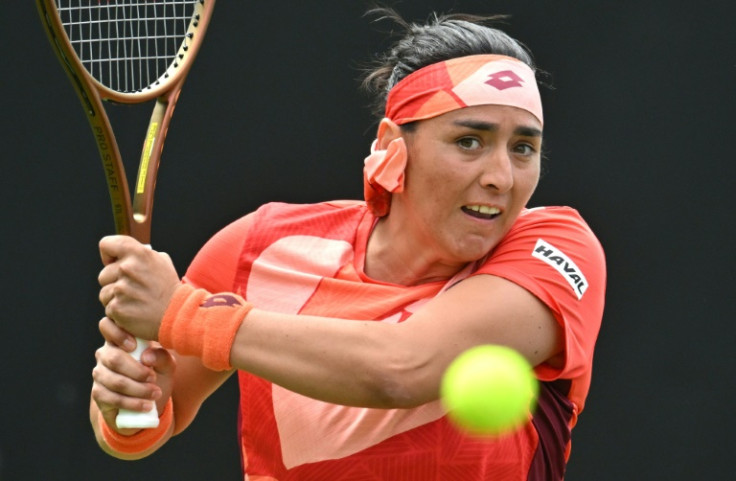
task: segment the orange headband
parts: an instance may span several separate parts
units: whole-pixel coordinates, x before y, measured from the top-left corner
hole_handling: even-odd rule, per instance
[[[385,116],[399,125],[418,120],[431,118],[464,107],[489,104],[513,106],[529,111],[543,124],[542,103],[533,70],[523,62],[514,58],[500,55],[474,55],[457,58],[427,66],[412,73],[397,83],[388,94]]]

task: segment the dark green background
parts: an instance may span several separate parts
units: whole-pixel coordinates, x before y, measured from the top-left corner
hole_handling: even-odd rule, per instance
[[[522,1],[405,1],[397,5],[408,18],[424,19],[430,10],[512,14],[507,30],[530,46],[540,66],[552,74],[555,90],[545,90],[547,170],[532,204],[567,204],[580,209],[606,247],[609,269],[607,308],[597,350],[593,383],[587,406],[574,433],[568,481],[730,479],[733,454],[734,319],[734,136],[736,101],[736,32],[728,2],[526,0]],[[108,457],[97,448],[88,425],[87,406],[95,350],[101,341],[95,325],[103,312],[96,299],[97,240],[113,228],[97,151],[77,99],[45,39],[33,2],[5,0],[0,14],[2,167],[0,265],[2,269],[0,469],[1,480],[241,480],[236,435],[237,386],[231,382],[211,398],[189,430],[151,458],[131,464]],[[361,196],[361,168],[375,127],[357,90],[358,66],[385,45],[380,29],[361,16],[368,4],[359,0],[245,2],[220,0],[204,47],[184,90],[168,138],[159,179],[153,237],[154,246],[171,254],[182,273],[201,244],[220,227],[269,200],[304,202]],[[148,113],[121,106],[113,117],[125,153],[136,160]]]

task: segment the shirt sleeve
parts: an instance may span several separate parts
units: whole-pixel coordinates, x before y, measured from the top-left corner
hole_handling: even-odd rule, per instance
[[[489,258],[477,272],[494,275],[507,279],[527,289],[548,306],[563,329],[564,341],[564,364],[560,369],[543,364],[536,367],[536,374],[542,380],[589,378],[592,367],[593,352],[601,323],[604,304],[606,277],[605,257],[601,244],[576,210],[564,207],[549,207],[526,210],[506,237],[494,250]]]
[[[241,218],[230,224],[214,235],[199,251],[188,268],[184,276],[183,281],[197,288],[202,288],[212,293],[232,291],[235,277],[238,270],[242,248],[252,221],[252,214]]]

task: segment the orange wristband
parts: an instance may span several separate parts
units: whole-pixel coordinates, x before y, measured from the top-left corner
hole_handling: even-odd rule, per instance
[[[144,429],[133,435],[129,436],[122,435],[109,427],[100,412],[98,418],[102,437],[108,446],[117,452],[128,454],[138,454],[152,447],[163,438],[168,431],[173,421],[173,402],[170,397],[159,418],[159,427],[148,429]]]
[[[202,289],[198,289],[186,284],[181,284],[177,288],[164,315],[159,331],[159,341],[163,347],[177,351],[181,355],[198,356],[204,365],[210,369],[220,371],[232,369],[230,362],[230,354],[236,333],[244,319],[253,306],[239,296],[231,293],[212,294]]]

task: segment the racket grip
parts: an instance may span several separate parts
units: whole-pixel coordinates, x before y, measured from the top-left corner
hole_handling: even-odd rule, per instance
[[[116,424],[118,428],[154,428],[159,426],[159,416],[154,402],[152,409],[145,412],[128,410],[124,409],[119,410],[116,420]],[[149,342],[136,337],[136,349],[129,354],[138,361],[140,361],[140,355],[149,347]]]

